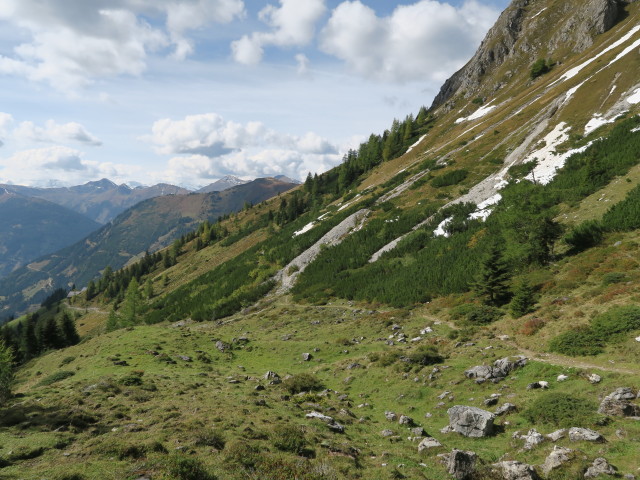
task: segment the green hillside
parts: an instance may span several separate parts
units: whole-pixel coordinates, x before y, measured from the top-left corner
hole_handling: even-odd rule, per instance
[[[7,478],[104,479],[529,479],[635,478],[640,471],[640,396],[640,256],[640,135],[638,57],[640,6],[637,2],[517,0],[504,12],[472,61],[446,83],[433,106],[392,122],[388,131],[372,135],[339,166],[270,201],[249,205],[220,222],[195,224],[169,248],[94,280],[87,292],[10,323],[1,332],[19,364],[12,394],[0,411],[0,475]],[[47,349],[47,334],[28,341],[28,325],[49,323],[62,331],[63,315],[72,315],[82,339],[78,345]],[[474,466],[462,472],[457,451],[473,452]],[[32,359],[30,345],[46,352]]]

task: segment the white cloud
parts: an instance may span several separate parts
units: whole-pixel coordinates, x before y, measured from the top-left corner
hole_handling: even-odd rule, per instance
[[[244,14],[244,2],[239,0],[49,0],[44,3],[38,0],[2,0],[0,18],[29,32],[30,41],[14,46],[14,54],[10,56],[0,56],[0,74],[24,76],[33,81],[46,81],[56,88],[70,93],[100,78],[121,75],[139,75],[145,70],[149,53],[170,46],[174,46],[174,57],[183,58],[193,51],[193,45],[186,35],[190,30],[201,28],[212,22],[228,22]],[[166,18],[165,28],[154,27],[144,18]]]
[[[308,45],[312,40],[315,34],[315,25],[326,11],[325,0],[280,0],[280,7],[276,7],[270,4],[260,11],[259,19],[272,29],[268,32],[255,32],[250,35],[246,35],[231,44],[233,58],[240,63],[250,65],[260,63],[266,46],[291,47]]]
[[[310,61],[306,55],[300,53],[295,55],[295,59],[297,63],[297,70],[298,74],[303,76],[309,74],[309,67]]]
[[[9,133],[9,128],[13,125],[14,121],[13,117],[9,114],[0,112],[0,146],[4,145],[3,144],[3,139],[4,141]]]
[[[102,163],[85,159],[85,154],[78,150],[62,146],[49,147],[19,151],[7,158],[0,158],[0,183],[7,183],[37,186],[52,186],[52,180],[54,185],[74,185],[86,182],[89,179],[96,179],[107,177],[117,181],[123,181],[138,173],[139,168],[111,163]]]
[[[85,129],[81,124],[74,122],[63,124],[59,124],[52,120],[48,120],[44,127],[40,127],[29,121],[21,122],[13,132],[12,136],[19,141],[28,142],[63,143],[68,141],[72,141],[92,146],[98,146],[103,145],[101,141]]]
[[[481,4],[476,0],[466,0],[459,8],[433,0],[422,0],[410,5],[399,5],[389,17],[378,17],[373,9],[356,0],[342,2],[332,13],[331,17],[320,35],[320,49],[342,60],[355,72],[366,77],[395,82],[430,80],[439,82],[444,80],[465,63],[499,15],[499,10]]]
[[[153,144],[156,153],[173,156],[169,161],[169,167],[161,176],[176,182],[190,185],[203,184],[214,178],[229,174],[252,177],[257,177],[283,174],[296,178],[304,178],[309,171],[316,173],[322,172],[338,164],[341,160],[340,147],[332,144],[329,140],[311,132],[300,137],[281,133],[266,127],[261,122],[251,122],[244,124],[228,121],[214,113],[189,116],[182,120],[161,119],[152,126],[152,135],[144,139]]]

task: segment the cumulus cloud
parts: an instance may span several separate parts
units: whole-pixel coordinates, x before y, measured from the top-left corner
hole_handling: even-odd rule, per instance
[[[255,177],[283,174],[296,178],[304,178],[309,171],[315,173],[327,170],[340,162],[342,149],[321,136],[311,132],[301,136],[283,134],[268,128],[260,122],[251,122],[242,124],[226,120],[217,113],[188,116],[181,120],[162,119],[154,123],[151,135],[144,139],[152,143],[157,153],[172,156],[164,177],[185,184],[201,184],[228,174]]]
[[[0,146],[3,145],[2,141],[6,138],[9,132],[10,127],[13,125],[14,121],[13,117],[9,114],[0,112]]]
[[[321,50],[344,61],[353,71],[368,78],[375,78],[383,81],[400,82],[422,80],[443,81],[466,62],[498,16],[499,10],[482,4],[476,0],[467,0],[459,7],[433,0],[422,0],[410,5],[399,5],[389,17],[378,17],[375,11],[358,0],[342,2],[334,11],[320,35],[320,46]]]
[[[103,163],[84,159],[85,154],[78,150],[62,146],[53,146],[42,148],[18,151],[8,158],[0,158],[0,183],[8,183],[39,186],[51,186],[53,178],[56,185],[73,185],[87,182],[88,178],[97,179],[107,177],[117,181],[127,179],[138,172],[136,167],[114,164],[109,162]]]
[[[99,139],[86,130],[81,124],[74,122],[63,124],[59,124],[52,120],[48,120],[44,127],[40,127],[29,121],[21,122],[13,132],[13,137],[20,141],[27,142],[60,143],[72,141],[92,146],[99,146],[103,144]]]
[[[259,13],[259,19],[272,29],[267,32],[255,32],[250,35],[246,35],[231,44],[233,58],[240,63],[250,65],[258,63],[262,60],[265,46],[291,47],[298,46],[304,46],[310,43],[315,34],[315,25],[326,11],[325,0],[280,0],[280,7],[269,4]]]
[[[34,81],[46,81],[56,88],[69,92],[86,85],[98,78],[120,75],[139,75],[146,69],[148,53],[172,46],[174,57],[183,58],[193,51],[193,46],[187,35],[190,30],[201,28],[212,22],[229,22],[245,13],[243,0],[49,0],[44,3],[39,0],[2,0],[0,7],[0,18],[20,27],[30,34],[30,41],[15,46],[12,56],[0,55],[0,74],[24,76]],[[155,27],[144,18],[159,18],[165,19],[165,27]]]

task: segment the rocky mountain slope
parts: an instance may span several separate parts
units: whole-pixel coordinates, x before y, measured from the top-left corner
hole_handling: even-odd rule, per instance
[[[21,196],[0,188],[0,279],[13,271],[38,257],[51,253],[79,240],[98,228],[99,224],[77,213],[48,201]]]
[[[117,185],[106,178],[77,186],[53,188],[38,188],[13,185],[0,185],[0,187],[23,196],[40,198],[63,206],[79,213],[101,224],[105,224],[130,207],[146,199],[166,195],[182,195],[190,193],[187,189],[171,185],[160,184],[149,187],[141,187],[131,188],[125,184]]]
[[[84,343],[28,361],[19,369],[15,397],[0,417],[1,474],[14,478],[73,475],[77,478],[98,478],[106,472],[114,478],[513,479],[635,478],[638,474],[640,324],[638,250],[640,239],[640,3],[608,1],[515,0],[491,31],[474,59],[451,79],[432,107],[368,140],[340,166],[271,201],[244,209],[218,225],[224,232],[203,224],[182,246],[174,265],[153,264],[143,272],[130,267],[100,280],[93,298],[81,295],[59,307],[75,314]],[[2,334],[20,350],[17,334],[20,318]],[[40,316],[55,315],[54,307]]]
[[[169,245],[180,236],[194,229],[197,225],[206,220],[214,222],[221,216],[240,210],[247,204],[258,203],[293,188],[292,184],[266,178],[253,181],[224,191],[205,194],[173,195],[159,196],[139,203],[120,215],[108,224],[74,244],[56,252],[42,257],[15,271],[5,279],[0,280],[0,309],[4,318],[40,302],[58,287],[68,289],[73,285],[84,286],[107,266],[118,269],[132,260]]]
[[[217,192],[225,190],[232,187],[244,184],[249,182],[236,177],[231,175],[228,175],[198,190],[198,193],[204,193]]]

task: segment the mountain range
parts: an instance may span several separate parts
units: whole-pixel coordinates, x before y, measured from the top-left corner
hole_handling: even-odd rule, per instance
[[[112,477],[152,478],[465,479],[529,480],[635,477],[638,471],[640,384],[640,270],[637,262],[640,231],[640,3],[620,0],[514,0],[499,18],[470,62],[446,81],[432,105],[393,123],[387,131],[372,135],[340,165],[264,203],[252,201],[215,224],[191,222],[180,243],[160,254],[174,256],[169,263],[146,258],[95,278],[91,292],[55,304],[9,323],[1,332],[22,363],[14,389],[18,396],[0,419],[8,439],[25,439],[23,445],[0,450],[2,473],[10,478],[72,476],[97,479],[107,469]],[[63,325],[64,315],[73,315],[83,342],[52,351],[45,338],[27,340],[28,325],[41,332],[48,323]],[[134,224],[148,231],[161,204],[192,196],[154,198],[152,210],[131,210],[121,217],[123,242]],[[53,279],[12,276],[11,284],[21,285],[11,301],[26,304],[34,282],[50,293]],[[85,270],[67,263],[60,271]],[[30,344],[45,355],[32,358]]]

